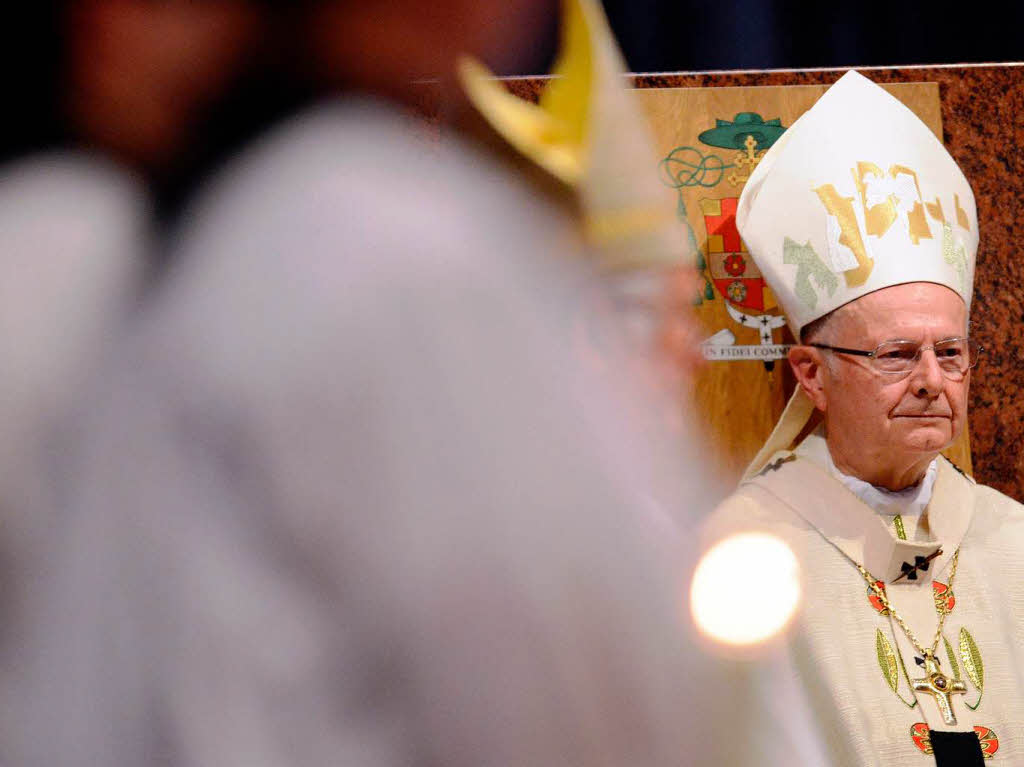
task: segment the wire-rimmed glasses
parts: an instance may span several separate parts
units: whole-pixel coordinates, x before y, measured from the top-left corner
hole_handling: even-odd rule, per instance
[[[895,340],[885,341],[872,350],[853,349],[812,342],[809,346],[830,351],[869,358],[874,369],[883,374],[897,376],[907,376],[917,365],[923,352],[930,350],[934,352],[939,367],[948,378],[955,379],[963,377],[968,370],[976,366],[983,349],[975,340],[965,337],[957,337],[940,341],[932,345],[923,345],[918,342],[906,340]]]

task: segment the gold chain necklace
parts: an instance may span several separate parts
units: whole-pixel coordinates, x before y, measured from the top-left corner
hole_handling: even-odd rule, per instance
[[[926,675],[923,679],[913,680],[912,684],[915,691],[929,694],[933,696],[946,724],[955,725],[956,719],[951,706],[950,695],[954,693],[966,693],[966,684],[962,681],[950,678],[944,675],[939,668],[935,653],[942,635],[945,619],[948,612],[937,608],[938,616],[938,626],[930,649],[925,649],[905,621],[894,608],[877,580],[859,563],[853,562],[881,603],[901,628],[913,646],[923,657]],[[959,548],[953,556],[948,586],[951,590],[957,569],[959,554]]]

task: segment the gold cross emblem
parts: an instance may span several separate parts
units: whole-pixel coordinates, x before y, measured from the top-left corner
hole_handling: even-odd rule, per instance
[[[731,184],[739,186],[745,183],[754,169],[760,161],[764,153],[756,151],[757,141],[753,135],[747,135],[744,143],[745,151],[741,151],[735,156],[734,164],[742,171],[731,173],[728,178]],[[745,173],[743,173],[744,166],[748,166]]]
[[[966,684],[962,681],[945,676],[940,670],[936,659],[930,653],[926,653],[924,659],[926,678],[913,680],[913,689],[918,692],[924,692],[933,696],[946,724],[951,725],[956,725],[956,718],[953,713],[950,698],[953,693],[966,693],[967,689]]]

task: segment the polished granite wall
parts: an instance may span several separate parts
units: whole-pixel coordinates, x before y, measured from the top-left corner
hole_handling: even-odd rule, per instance
[[[987,351],[974,375],[970,401],[970,430],[975,478],[1024,502],[1024,398],[1020,397],[1024,376],[1024,220],[1024,64],[862,69],[863,74],[878,82],[937,82],[940,87],[944,142],[972,184],[977,201],[981,242],[977,259],[974,302],[972,310],[973,332]],[[634,78],[637,88],[828,84],[838,79],[846,70],[787,71],[641,75]],[[525,97],[535,97],[543,80],[528,79],[509,81],[509,88]]]

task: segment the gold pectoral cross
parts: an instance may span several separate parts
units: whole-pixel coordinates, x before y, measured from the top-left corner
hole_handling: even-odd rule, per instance
[[[967,686],[963,681],[947,677],[940,671],[937,660],[930,653],[926,653],[924,659],[926,678],[913,680],[913,687],[916,692],[924,692],[933,696],[946,724],[951,725],[956,725],[956,718],[952,710],[950,696],[954,693],[966,694]]]

